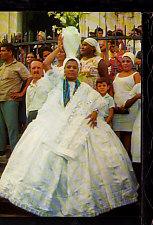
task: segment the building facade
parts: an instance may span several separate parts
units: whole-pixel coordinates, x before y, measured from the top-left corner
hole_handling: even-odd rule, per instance
[[[8,38],[9,41],[11,37],[11,33],[12,35],[18,32],[22,32],[22,12],[7,12],[1,11],[0,14],[0,41],[2,41],[2,40],[6,35]]]
[[[105,35],[105,31],[111,30],[115,30],[115,25],[117,30],[118,27],[124,31],[125,29],[125,24],[126,26],[126,34],[130,34],[128,33],[133,29],[134,25],[136,27],[142,24],[141,12],[83,12],[80,19],[80,32],[82,37],[84,37],[88,36],[88,32],[94,32],[94,31],[97,26],[101,27],[104,31],[104,37]]]
[[[105,35],[106,29],[109,30],[114,30],[116,25],[116,28],[120,28],[124,31],[126,24],[126,34],[127,34],[132,30],[134,26],[136,27],[140,25],[141,25],[141,12],[82,12],[81,15],[79,24],[81,36],[83,37],[87,37],[89,32],[93,32],[97,26],[100,26],[104,31],[104,37]],[[22,32],[20,33],[32,31],[35,22],[29,23],[28,24],[29,18],[25,17],[29,14],[25,14],[25,12],[2,12],[1,10],[0,15],[0,40],[1,42],[5,35],[7,35],[8,40],[10,40],[12,35],[16,34],[18,32]],[[41,21],[44,21],[44,27],[45,27],[49,24],[48,28],[45,29],[52,29],[51,22],[52,21],[47,21],[47,17],[48,16],[44,17],[44,13],[39,13],[39,17],[41,18]],[[43,29],[43,24],[38,24],[37,22],[38,29]],[[27,23],[28,25],[25,24]]]

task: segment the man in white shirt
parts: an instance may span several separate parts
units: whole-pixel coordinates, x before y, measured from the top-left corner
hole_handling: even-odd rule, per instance
[[[42,77],[44,76],[43,67],[43,62],[40,62],[42,61],[36,59],[31,63],[30,70],[33,79],[30,84],[27,90],[26,95],[26,107],[27,123],[29,124],[32,120],[36,118],[38,111],[42,106],[46,100],[49,92],[51,89],[51,84],[48,78],[46,77]]]

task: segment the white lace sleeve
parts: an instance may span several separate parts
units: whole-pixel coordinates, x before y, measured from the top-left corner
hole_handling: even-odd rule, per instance
[[[53,66],[53,68],[47,71],[44,76],[45,76],[45,78],[49,80],[51,84],[51,89],[53,89],[59,82],[61,78],[61,76],[55,68]]]

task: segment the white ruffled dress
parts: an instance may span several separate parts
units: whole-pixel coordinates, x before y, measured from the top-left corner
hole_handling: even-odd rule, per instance
[[[132,133],[131,142],[131,147],[132,161],[138,163],[142,162],[141,161],[141,99],[139,99],[138,101],[137,99],[138,106],[138,110],[136,118],[134,122]],[[141,93],[141,83],[137,83],[139,84],[136,84],[133,88],[131,92],[131,97],[132,97],[137,94],[140,93]]]
[[[123,146],[118,138],[107,123],[98,118],[98,123],[97,127],[93,129],[88,126],[86,117],[96,108],[101,108],[105,103],[101,96],[87,84],[82,83],[65,108],[63,107],[62,85],[62,81],[55,89],[51,91],[46,102],[38,114],[37,118],[30,124],[17,144],[0,179],[0,196],[10,200],[13,204],[37,215],[45,217],[84,217],[95,216],[111,209],[137,201],[137,184],[131,162]]]

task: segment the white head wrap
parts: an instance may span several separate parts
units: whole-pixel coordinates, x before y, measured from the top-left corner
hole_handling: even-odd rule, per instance
[[[93,38],[87,38],[83,40],[85,41],[83,42],[85,42],[91,46],[95,47],[96,51],[96,55],[100,55],[101,54],[101,50],[98,42]]]
[[[63,67],[65,70],[66,63],[70,60],[75,60],[77,62],[78,66],[78,70],[80,71],[80,61],[75,57],[68,57],[70,58],[66,58],[63,63]]]
[[[134,66],[135,61],[135,57],[133,53],[129,52],[125,52],[122,56],[122,58],[125,57],[129,57],[131,60]]]

